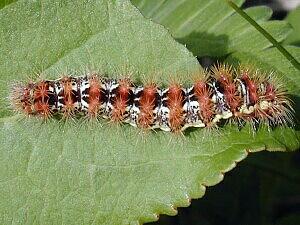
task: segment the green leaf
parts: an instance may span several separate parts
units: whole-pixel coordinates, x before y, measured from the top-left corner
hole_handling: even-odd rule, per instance
[[[232,52],[239,51],[247,51],[252,52],[270,47],[271,43],[262,36],[254,27],[250,26],[248,22],[234,11],[231,7],[229,7],[225,0],[186,0],[182,1],[166,0],[157,1],[137,0],[131,0],[141,11],[146,17],[150,17],[154,21],[167,27],[175,38],[180,42],[186,45],[188,49],[198,56],[213,56],[217,57],[224,56]],[[266,7],[254,7],[245,10],[246,12],[264,28],[278,41],[282,41],[288,34],[291,30],[291,26],[284,21],[268,21],[272,13],[270,9]],[[240,6],[245,0],[235,0],[234,2]]]
[[[142,132],[126,125],[109,124],[105,121],[72,121],[60,122],[53,120],[45,122],[32,118],[21,118],[7,109],[7,97],[9,93],[9,84],[15,80],[25,81],[36,72],[47,78],[58,78],[62,73],[76,71],[78,75],[88,69],[106,72],[111,76],[120,76],[128,71],[132,72],[133,79],[140,80],[149,78],[167,84],[170,74],[184,80],[192,73],[200,69],[196,59],[181,45],[174,41],[163,27],[143,18],[129,2],[124,0],[108,0],[87,2],[66,0],[62,1],[43,0],[45,1],[19,1],[6,6],[0,12],[0,75],[1,79],[0,160],[0,224],[137,224],[157,220],[157,215],[162,213],[170,215],[176,214],[176,207],[189,205],[192,198],[199,198],[204,194],[205,188],[221,181],[224,173],[231,169],[250,152],[269,150],[290,151],[299,147],[299,140],[295,138],[295,131],[291,128],[277,128],[270,132],[263,126],[255,135],[248,126],[240,131],[234,126],[229,125],[217,131],[208,131],[204,129],[193,129],[183,137],[161,132]]]
[[[0,188],[2,224],[7,224],[11,221],[22,221],[31,224],[44,222],[48,223],[83,224],[136,224],[156,220],[159,213],[174,215],[178,206],[189,206],[191,198],[199,198],[204,194],[205,186],[211,186],[221,181],[225,172],[233,168],[237,162],[246,157],[248,151],[273,150],[291,150],[300,144],[293,142],[294,131],[290,129],[286,130],[276,129],[273,134],[261,129],[255,136],[246,129],[238,132],[235,127],[228,127],[221,135],[212,133],[205,136],[202,129],[192,133],[183,139],[163,133],[150,133],[145,136],[138,135],[138,131],[127,127],[91,126],[68,123],[60,126],[54,121],[42,125],[35,120],[24,120],[18,121],[13,117],[6,119],[2,119],[0,125],[1,133],[0,140],[2,144],[1,153],[1,179]]]
[[[18,0],[1,0],[0,3],[0,9],[1,9],[6,6]]]
[[[300,71],[300,64],[277,40],[273,38],[271,34],[269,33],[263,28],[254,20],[245,12],[239,7],[236,4],[229,0],[227,0],[228,4],[240,15],[246,20],[258,31],[275,47],[276,47],[279,52],[284,55],[289,62],[298,70]]]
[[[294,29],[292,33],[290,33],[284,42],[284,44],[290,44],[300,46],[300,22],[299,24],[300,18],[300,7],[297,8],[289,13],[286,19],[286,21],[287,21],[291,24]]]

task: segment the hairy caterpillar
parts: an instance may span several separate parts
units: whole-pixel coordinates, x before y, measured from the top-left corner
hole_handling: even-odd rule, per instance
[[[283,125],[292,122],[292,110],[291,103],[283,86],[270,76],[259,71],[241,67],[237,71],[226,65],[217,65],[203,75],[194,78],[194,83],[187,88],[176,82],[172,82],[166,87],[162,88],[152,82],[142,85],[135,85],[129,78],[117,79],[109,79],[95,73],[76,77],[64,76],[56,80],[43,80],[22,84],[12,85],[11,100],[15,110],[26,114],[48,118],[55,115],[66,117],[86,116],[92,118],[103,117],[115,121],[122,122],[145,129],[158,129],[175,132],[184,130],[190,127],[209,127],[216,126],[220,120],[226,120],[230,119],[238,122],[249,121],[253,124],[264,122],[270,125]]]

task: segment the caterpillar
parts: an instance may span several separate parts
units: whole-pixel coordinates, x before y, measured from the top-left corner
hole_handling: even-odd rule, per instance
[[[47,119],[53,116],[58,115],[66,118],[70,117],[85,116],[91,118],[103,117],[112,121],[128,123],[133,126],[145,129],[158,129],[175,132],[182,131],[190,127],[213,127],[218,125],[221,120],[232,120],[240,123],[249,121],[253,124],[263,122],[273,126],[286,124],[292,122],[293,110],[286,91],[282,84],[269,75],[246,67],[235,69],[227,65],[216,65],[209,71],[194,77],[192,85],[185,87],[177,82],[171,82],[167,87],[160,87],[153,82],[149,82],[143,85],[134,84],[129,78],[113,79],[107,78],[96,73],[92,73],[81,76],[64,76],[55,80],[42,80],[35,82],[13,84],[10,97],[14,110],[30,116],[38,116]]]

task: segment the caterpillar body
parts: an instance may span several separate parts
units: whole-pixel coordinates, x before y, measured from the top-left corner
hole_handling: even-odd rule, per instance
[[[86,116],[90,118],[104,117],[114,121],[122,122],[145,129],[160,129],[166,131],[182,131],[190,127],[208,127],[217,126],[220,120],[249,121],[253,123],[265,122],[269,125],[284,125],[292,121],[292,111],[291,103],[283,86],[266,74],[246,68],[233,69],[229,66],[219,65],[212,68],[211,72],[206,72],[204,76],[195,77],[192,85],[185,87],[179,83],[171,82],[167,87],[161,88],[153,82],[142,85],[136,85],[129,78],[115,79],[106,78],[96,73],[76,77],[70,76],[64,76],[56,80],[42,80],[35,82],[13,84],[11,99],[14,110],[30,115],[46,118],[56,115],[68,117]]]

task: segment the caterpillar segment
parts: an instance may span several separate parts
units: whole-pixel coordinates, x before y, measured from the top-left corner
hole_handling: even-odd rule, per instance
[[[237,121],[264,122],[273,125],[283,125],[292,122],[292,111],[291,102],[283,86],[266,75],[262,75],[257,71],[253,72],[246,69],[234,70],[229,67],[220,65],[213,68],[211,75],[205,78],[195,79],[192,85],[185,87],[178,83],[173,82],[166,87],[159,87],[153,83],[142,85],[135,85],[129,78],[116,79],[103,78],[99,75],[95,74],[76,77],[66,76],[56,80],[43,80],[35,83],[21,84],[15,84],[12,89],[11,98],[14,109],[27,115],[38,116],[46,119],[54,115],[60,115],[64,117],[73,117],[81,115],[93,118],[102,117],[113,121],[122,122],[144,129],[159,129],[174,132],[182,131],[190,127],[210,127],[215,126],[222,120],[232,119]]]

